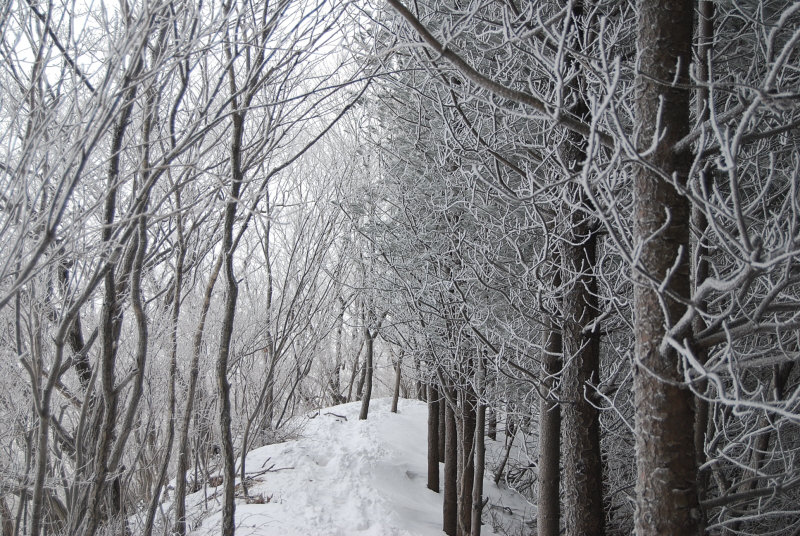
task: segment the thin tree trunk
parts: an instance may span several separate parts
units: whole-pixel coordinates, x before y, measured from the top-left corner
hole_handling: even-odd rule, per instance
[[[169,376],[169,408],[170,422],[163,461],[149,507],[143,532],[144,536],[150,536],[152,529],[162,489],[168,472],[175,435],[175,426],[177,418],[176,384],[177,368],[178,338],[178,323],[180,315],[181,295],[185,257],[186,252],[183,228],[182,206],[179,188],[175,192],[175,199],[177,212],[176,219],[177,246],[174,289],[172,297],[171,340],[171,352]]]
[[[401,380],[402,363],[403,357],[403,351],[401,350],[397,361],[394,388],[391,409],[391,413],[397,413],[400,390]]]
[[[513,446],[513,437],[506,437],[506,443],[503,456],[495,471],[493,476],[493,480],[496,485],[499,485],[501,479],[502,479],[504,471],[510,455],[510,452]]]
[[[497,414],[494,408],[487,408],[488,420],[488,426],[487,435],[490,440],[495,441],[497,440]]]
[[[750,460],[749,467],[743,469],[742,479],[744,483],[738,487],[737,493],[746,493],[755,490],[762,482],[765,487],[769,487],[769,482],[756,477],[761,473],[762,465],[775,429],[773,418],[768,412],[757,419],[756,429],[764,430],[756,439],[750,450]],[[784,400],[784,390],[794,365],[794,361],[773,366],[771,385],[773,400],[777,402]],[[742,522],[741,518],[726,527],[726,534],[739,534]],[[760,507],[755,503],[754,508]]]
[[[440,423],[439,418],[439,395],[434,385],[428,385],[428,410],[427,459],[428,463],[427,474],[427,488],[437,493],[440,493],[439,472],[439,427],[445,423]]]
[[[481,516],[483,508],[483,483],[485,468],[485,437],[486,407],[479,398],[477,402],[475,433],[474,478],[472,488],[471,536],[480,536],[481,532]],[[482,397],[484,392],[485,372],[484,357],[478,358],[478,370],[477,385],[478,392]]]
[[[114,517],[125,520],[124,505],[122,500],[121,473],[119,469],[126,444],[131,432],[143,390],[148,350],[149,332],[147,319],[144,309],[144,304],[141,287],[141,283],[143,276],[143,268],[147,247],[147,202],[145,202],[138,217],[138,230],[137,249],[133,268],[131,272],[130,299],[137,330],[136,362],[136,370],[127,406],[123,418],[119,420],[119,429],[108,460],[108,473],[113,474],[112,482],[110,508],[106,515],[109,520]],[[101,492],[103,486],[98,486]]]
[[[242,438],[239,473],[242,491],[245,498],[249,497],[248,485],[246,479],[246,460],[249,447],[250,436],[250,432],[254,424],[262,412],[262,408],[268,398],[271,398],[274,373],[274,369],[277,362],[277,357],[275,357],[273,345],[269,343],[267,353],[271,356],[269,360],[269,369],[265,380],[259,393],[259,397],[255,407],[247,419]],[[273,403],[269,400],[269,404]],[[269,421],[271,425],[271,417]]]
[[[711,0],[700,0],[698,9],[696,77],[698,81],[696,92],[696,122],[700,123],[709,118],[709,89],[702,84],[709,82],[708,63],[713,41],[713,28],[714,6]],[[693,241],[692,268],[692,287],[694,291],[708,277],[708,248],[704,242],[708,223],[703,208],[698,205],[692,205],[692,228],[697,233]],[[695,416],[694,439],[696,463],[699,468],[706,462],[705,449],[710,407],[707,401],[698,395],[695,399]],[[709,484],[709,471],[703,471],[698,476],[698,497],[700,501],[706,496]],[[706,327],[701,315],[695,315],[692,325],[693,333],[696,334]],[[709,175],[711,170],[703,169],[700,178],[703,191],[708,192],[710,185]],[[707,359],[707,351],[699,350],[696,356],[700,363],[705,363]],[[707,380],[702,380],[695,388],[703,394],[707,388]],[[705,309],[705,304],[698,302],[697,307],[701,310]],[[705,524],[705,511],[701,511]]]
[[[360,358],[364,343],[362,338],[362,341],[356,354],[350,378],[349,380],[347,393],[346,402],[350,402],[353,401],[353,387],[356,382],[355,381],[356,376],[360,373]],[[360,399],[361,386],[360,382],[356,389],[356,399]]]
[[[44,514],[44,485],[46,474],[47,465],[48,443],[50,422],[49,399],[42,396],[40,404],[37,413],[39,424],[37,431],[37,442],[35,458],[34,481],[34,487],[31,504],[31,536],[39,536]]]
[[[647,166],[639,165],[634,178],[633,242],[639,250],[638,262],[634,269],[635,286],[634,292],[635,364],[634,374],[635,436],[637,463],[635,530],[638,536],[677,534],[689,536],[703,534],[698,498],[693,426],[694,420],[694,396],[683,384],[680,356],[670,347],[661,348],[667,326],[682,316],[685,308],[673,295],[687,300],[691,292],[688,256],[690,209],[688,200],[677,191],[669,180],[685,185],[690,162],[689,154],[675,154],[671,147],[689,132],[690,76],[692,29],[694,3],[689,0],[677,0],[667,3],[660,0],[640,0],[638,4],[637,35],[638,67],[636,76],[635,112],[638,149],[647,152]]]
[[[233,536],[235,527],[234,523],[235,503],[234,499],[235,469],[233,443],[231,429],[230,385],[227,378],[228,362],[238,290],[233,271],[232,261],[233,253],[230,249],[229,233],[224,243],[227,288],[219,352],[216,365],[216,375],[219,411],[219,420],[221,435],[221,453],[223,461],[224,496],[223,501],[223,515],[221,533],[225,536]],[[233,222],[233,211],[231,211],[230,226]]]
[[[370,402],[372,390],[373,378],[373,354],[374,338],[369,328],[365,327],[364,329],[364,333],[366,349],[365,372],[365,385],[359,419],[362,420],[366,420],[368,416]]]
[[[14,528],[14,519],[8,506],[5,496],[1,496],[0,499],[0,529],[1,527],[0,535],[5,536],[13,536]]]
[[[335,366],[336,368],[334,377],[331,382],[332,396],[334,405],[341,404],[347,401],[341,391],[341,373],[343,369],[343,363],[342,348],[344,332],[344,315],[346,311],[346,302],[340,293],[337,297],[340,307],[335,323],[336,328],[335,349]]]
[[[224,495],[222,509],[222,520],[221,531],[224,536],[233,536],[235,528],[235,464],[231,424],[230,385],[227,378],[230,347],[233,331],[238,291],[233,265],[234,248],[233,231],[240,191],[244,179],[242,164],[242,143],[244,127],[244,117],[234,98],[232,120],[233,127],[230,152],[231,158],[231,183],[230,196],[226,204],[222,240],[222,250],[224,257],[224,272],[227,285],[216,368],[216,377],[218,397],[221,452],[223,463]],[[227,49],[229,75],[232,95],[236,94],[231,50]]]
[[[543,371],[542,389],[545,395],[540,398],[539,456],[538,471],[537,528],[538,536],[559,536],[560,514],[559,490],[560,484],[560,440],[561,416],[555,388],[555,378],[561,368],[561,333],[551,320],[545,326],[542,357]]]
[[[177,475],[175,497],[176,512],[175,517],[176,522],[175,531],[178,536],[186,536],[186,510],[185,506],[186,490],[186,474],[188,470],[188,455],[189,431],[192,418],[199,368],[199,361],[206,318],[210,305],[212,294],[223,262],[224,254],[220,253],[215,263],[206,286],[203,304],[201,305],[200,319],[194,335],[192,356],[189,373],[189,378],[183,417],[181,424],[178,445]],[[197,482],[197,470],[195,470],[195,485]]]
[[[458,523],[457,472],[458,443],[455,413],[451,403],[443,399],[441,403],[445,406],[445,443],[444,470],[443,523],[443,531],[449,536],[456,536]]]
[[[425,385],[422,380],[421,369],[421,365],[419,357],[415,355],[414,358],[414,363],[416,374],[416,398],[421,401],[426,401],[426,392]]]

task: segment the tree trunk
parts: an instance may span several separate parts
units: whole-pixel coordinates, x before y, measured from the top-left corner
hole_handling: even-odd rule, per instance
[[[446,444],[446,407],[447,403],[443,395],[442,390],[438,390],[439,422],[440,424],[438,432],[438,443],[439,463],[445,463]]]
[[[477,404],[475,434],[474,477],[472,487],[471,536],[480,536],[481,532],[481,517],[483,506],[483,481],[485,469],[485,436],[486,406],[478,399]],[[478,389],[478,393],[482,396],[484,392],[485,373],[484,356],[478,359],[478,375],[477,379]]]
[[[224,491],[221,533],[225,536],[232,536],[234,532],[234,523],[235,503],[234,499],[235,473],[234,453],[231,426],[230,384],[227,378],[228,362],[238,290],[233,271],[232,259],[233,253],[228,248],[225,252],[226,278],[227,284],[224,317],[221,332],[219,352],[216,364],[216,372],[217,392],[219,408],[219,420],[221,435],[221,454],[223,463],[222,467]]]
[[[414,359],[414,363],[416,374],[416,396],[418,400],[422,401],[426,401],[426,392],[425,385],[422,380],[421,365],[419,357],[415,355]]]
[[[373,378],[373,353],[374,339],[370,329],[365,327],[364,333],[366,348],[365,373],[365,384],[360,413],[359,418],[361,420],[366,420],[368,416],[370,402],[372,390]]]
[[[399,396],[400,392],[403,351],[401,350],[397,361],[394,388],[391,409],[391,413],[397,413]]]
[[[474,453],[476,424],[476,397],[470,387],[463,391],[462,422],[463,437],[461,437],[462,465],[460,480],[461,487],[458,500],[459,518],[459,536],[469,536],[471,532],[472,504],[475,463]]]
[[[434,385],[428,385],[428,446],[427,451],[428,471],[428,481],[427,488],[439,494],[440,489],[439,476],[439,427],[445,423],[440,423],[439,418],[439,395]]]
[[[580,245],[567,247],[563,259],[571,275],[571,286],[566,292],[563,304],[564,324],[562,328],[563,358],[564,362],[561,384],[561,422],[563,454],[564,527],[568,536],[602,536],[605,532],[605,514],[602,501],[602,464],[600,444],[599,412],[589,399],[593,394],[592,384],[597,384],[599,375],[599,337],[595,333],[585,334],[585,328],[597,315],[596,282],[594,274],[596,234],[589,230],[585,220],[572,225],[572,240]]]
[[[597,287],[595,276],[596,252],[596,234],[588,217],[593,208],[587,200],[585,191],[575,180],[565,185],[568,202],[564,208],[567,212],[564,246],[560,263],[566,272],[558,278],[566,285],[562,306],[562,338],[563,368],[560,397],[563,402],[561,406],[563,459],[564,526],[567,536],[602,536],[605,532],[605,515],[602,502],[602,467],[598,410],[588,399],[593,393],[591,384],[599,381],[599,339],[593,334],[587,334],[585,328],[591,325],[598,314]],[[558,146],[565,176],[577,173],[586,158],[586,139],[582,134],[567,132],[566,139]],[[588,124],[590,114],[579,86],[581,74],[567,85],[567,90],[576,98],[572,112]],[[577,36],[583,29],[576,25],[583,17],[583,3],[579,0],[572,4],[572,16],[567,19],[569,33]],[[576,64],[572,55],[568,54],[564,64],[568,69]],[[580,46],[576,38],[574,46]],[[586,31],[587,36],[591,30],[590,26]]]
[[[694,401],[692,394],[682,383],[681,359],[672,348],[660,348],[666,328],[683,314],[684,306],[673,297],[688,299],[690,292],[689,256],[689,202],[662,175],[673,178],[680,185],[685,184],[690,162],[688,153],[676,155],[671,147],[689,131],[690,82],[688,72],[691,61],[692,28],[694,2],[679,0],[667,3],[660,0],[641,0],[638,4],[637,37],[638,63],[635,99],[637,145],[640,151],[648,150],[647,165],[638,166],[634,180],[633,242],[639,250],[639,261],[634,268],[635,366],[634,372],[635,436],[637,464],[635,530],[638,536],[671,534],[698,535],[703,533],[697,493],[697,472],[693,437]],[[656,124],[662,129],[655,133]]]
[[[8,506],[5,496],[1,496],[0,499],[0,536],[13,536],[14,532],[14,519]]]
[[[709,80],[708,61],[713,41],[713,28],[714,6],[711,0],[701,0],[698,8],[696,77],[699,83],[696,90],[696,123],[700,123],[709,118],[709,89],[702,84]],[[708,277],[708,248],[704,242],[708,223],[703,207],[695,204],[692,208],[692,228],[697,234],[693,241],[692,264],[692,287],[694,291]],[[705,449],[710,407],[707,401],[698,396],[695,400],[695,420],[694,437],[696,464],[699,468],[706,462]],[[709,471],[698,474],[698,497],[701,501],[707,495]],[[701,315],[695,315],[692,325],[693,333],[698,333],[706,327]],[[701,180],[703,188],[708,192],[710,185],[709,170],[705,169],[701,171]],[[695,355],[700,363],[705,363],[707,359],[707,350],[701,350]],[[707,380],[701,380],[696,387],[698,392],[703,393],[707,390]],[[704,303],[698,303],[697,307],[702,310],[706,308]],[[702,511],[704,524],[706,516]]]
[[[561,369],[561,333],[552,321],[546,321],[542,358],[544,377],[542,383],[542,389],[545,394],[540,400],[539,459],[537,518],[537,526],[538,536],[559,536],[560,512],[559,492],[560,478],[560,439],[561,416],[555,388],[555,377]]]
[[[225,536],[233,536],[235,528],[235,463],[231,425],[230,385],[227,378],[230,347],[233,331],[238,292],[238,286],[234,272],[233,261],[234,251],[233,230],[241,188],[244,179],[242,164],[242,143],[244,132],[244,117],[234,98],[233,105],[231,143],[230,155],[232,172],[229,198],[226,204],[222,238],[222,253],[224,257],[224,274],[227,285],[220,336],[219,350],[215,367],[217,388],[223,480],[223,493],[221,533]],[[229,69],[232,87],[235,77],[231,63]],[[228,51],[229,59],[232,54]]]
[[[360,371],[360,357],[363,345],[363,340],[357,352],[354,360],[351,374],[348,385],[348,389],[346,398],[346,402],[350,402],[353,401],[353,388],[356,383],[356,377]],[[360,399],[361,395],[360,392],[362,388],[362,384],[363,380],[360,380],[357,386],[356,393],[356,399]]]
[[[179,536],[184,536],[186,532],[186,510],[185,506],[186,488],[186,474],[189,468],[188,457],[189,430],[192,418],[199,368],[199,362],[205,323],[210,304],[213,291],[221,268],[224,255],[220,254],[217,259],[206,286],[203,303],[201,307],[200,317],[193,341],[188,384],[183,417],[181,422],[178,440],[175,498],[175,533]],[[195,485],[198,477],[195,469]]]
[[[496,411],[492,408],[487,408],[488,418],[488,428],[487,435],[490,440],[495,441],[497,440],[496,434],[497,432],[497,415]]]
[[[456,536],[458,523],[457,474],[458,441],[456,429],[456,422],[455,413],[451,403],[445,399],[440,403],[445,406],[445,440],[444,475],[443,520],[443,531],[449,536]]]
[[[178,248],[175,272],[175,284],[172,307],[172,317],[170,337],[170,345],[171,355],[170,359],[168,396],[169,404],[169,428],[162,463],[148,510],[143,534],[147,536],[151,535],[156,512],[160,498],[162,488],[165,482],[169,468],[175,433],[175,426],[177,419],[176,383],[177,369],[178,333],[178,323],[180,314],[181,296],[183,277],[183,270],[185,255],[185,243],[180,212],[177,217]],[[176,192],[177,205],[180,210],[180,203],[179,192]]]

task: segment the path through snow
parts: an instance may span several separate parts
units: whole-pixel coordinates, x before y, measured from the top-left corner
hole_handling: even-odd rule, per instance
[[[263,496],[266,504],[249,504],[237,499],[236,510],[236,535],[244,536],[441,536],[441,495],[426,489],[426,428],[427,410],[425,404],[414,400],[401,400],[398,414],[389,413],[389,399],[377,399],[371,404],[369,420],[358,421],[360,403],[352,403],[322,410],[302,428],[300,439],[268,446],[252,451],[247,458],[247,473],[256,476],[249,489],[251,497]],[[200,525],[190,534],[197,536],[217,536],[221,518],[218,506],[202,516],[203,491],[189,497],[187,507]],[[501,503],[520,520],[527,504],[512,493],[498,488],[488,479],[484,484],[492,504]],[[487,536],[494,534],[489,526],[484,526],[483,534]],[[257,475],[272,466],[274,470]]]

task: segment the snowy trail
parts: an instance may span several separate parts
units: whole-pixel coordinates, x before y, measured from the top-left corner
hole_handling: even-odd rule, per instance
[[[247,473],[255,475],[274,464],[274,470],[258,476],[250,488],[250,496],[262,495],[268,501],[263,504],[249,504],[237,499],[236,512],[236,535],[246,536],[441,536],[441,495],[426,489],[426,405],[417,401],[401,400],[398,414],[390,414],[388,398],[373,400],[368,421],[358,421],[359,403],[347,404],[326,409],[305,424],[300,439],[256,449],[247,456]],[[213,510],[191,534],[195,536],[218,535],[221,518],[218,508]],[[201,492],[189,497],[190,517],[199,516],[200,509],[191,509],[191,505],[203,501]],[[484,526],[484,535],[492,535],[491,527]],[[510,502],[521,504],[521,500],[514,497]],[[487,481],[487,488],[498,489]]]

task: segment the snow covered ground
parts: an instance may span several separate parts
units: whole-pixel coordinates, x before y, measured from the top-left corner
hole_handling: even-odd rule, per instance
[[[236,535],[246,536],[441,536],[442,496],[426,488],[426,429],[427,409],[423,402],[401,399],[398,414],[391,414],[389,399],[375,399],[371,405],[368,421],[358,421],[359,402],[324,409],[304,424],[299,439],[256,449],[248,454],[246,468],[252,479],[248,495],[264,500],[263,505],[236,499]],[[483,535],[493,535],[492,525],[505,525],[507,534],[519,534],[521,520],[530,518],[527,502],[512,492],[499,488],[488,478],[484,484],[489,503],[484,511]],[[194,536],[210,536],[219,534],[221,488],[210,488],[209,511],[203,511],[204,495],[202,491],[188,497],[187,504]]]

